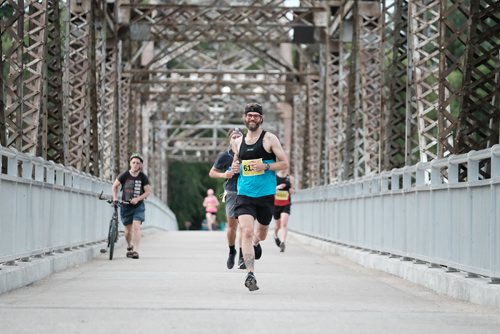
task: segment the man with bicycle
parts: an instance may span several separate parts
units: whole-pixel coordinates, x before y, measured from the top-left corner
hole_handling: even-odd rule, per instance
[[[113,183],[112,188],[113,203],[117,206],[119,189],[121,186],[122,196],[122,200],[131,203],[128,205],[122,205],[120,213],[122,222],[125,227],[125,238],[127,242],[127,256],[138,260],[139,254],[137,251],[139,247],[141,235],[141,225],[145,218],[145,206],[144,201],[149,195],[151,191],[150,183],[146,174],[142,172],[143,157],[138,153],[133,153],[129,159],[129,170],[120,174]]]

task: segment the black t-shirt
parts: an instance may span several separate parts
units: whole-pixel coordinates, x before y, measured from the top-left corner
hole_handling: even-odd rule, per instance
[[[117,180],[121,183],[122,197],[122,201],[129,201],[133,198],[138,197],[144,193],[144,186],[149,185],[150,183],[148,177],[143,172],[139,172],[139,174],[135,177],[131,175],[129,171],[126,171],[118,176]]]
[[[233,160],[234,156],[234,152],[231,150],[227,150],[227,151],[220,153],[217,157],[213,165],[214,168],[220,171],[225,172],[231,167]],[[230,191],[237,191],[237,184],[238,174],[236,174],[230,179],[226,179],[225,186],[225,190]]]

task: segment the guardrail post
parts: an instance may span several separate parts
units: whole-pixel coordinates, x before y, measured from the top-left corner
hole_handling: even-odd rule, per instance
[[[43,162],[45,161],[40,157],[36,157],[33,159],[35,171],[35,181],[38,181],[43,182],[44,180],[44,170],[45,168]]]
[[[66,169],[64,171],[64,186],[71,187],[73,187],[74,182],[73,181],[73,176],[70,170]]]
[[[390,174],[385,172],[381,174],[380,183],[380,188],[381,192],[387,192],[389,189],[389,184],[388,179],[390,175]]]
[[[368,178],[361,181],[363,190],[363,195],[368,195],[370,193],[371,183],[371,177]]]
[[[56,167],[56,184],[62,186],[66,185],[65,184],[65,179],[64,166],[60,164],[59,163]]]
[[[470,151],[467,155],[467,178],[468,182],[474,181],[478,181],[479,179],[479,161],[475,159],[472,158],[472,157],[476,151],[472,150],[474,151]]]
[[[400,175],[395,173],[398,171],[395,169],[394,168],[391,172],[391,189],[392,191],[400,189],[399,185]]]
[[[411,180],[413,169],[406,167],[404,167],[403,170],[403,176],[402,174],[403,180],[403,189],[406,190],[411,188]]]
[[[31,158],[32,157],[25,156],[21,156],[18,160],[22,162],[22,178],[30,180],[34,179],[33,178],[33,164]]]
[[[426,180],[425,176],[427,164],[420,162],[416,164],[416,185],[417,187],[421,187],[425,186]]]
[[[363,194],[363,183],[359,181],[355,181],[354,186],[353,184],[354,190],[354,192],[355,196],[359,196]]]
[[[55,163],[52,161],[48,161],[46,165],[47,176],[47,180],[45,181],[49,184],[54,184],[55,182]]]
[[[73,180],[73,187],[77,189],[81,189],[81,180],[82,180],[80,172],[74,168],[71,168],[71,172]]]
[[[451,184],[457,184],[459,180],[459,172],[458,163],[455,163],[451,157],[449,158],[448,159],[448,183]]]
[[[11,149],[11,153],[7,154],[8,159],[7,166],[7,175],[17,177],[18,175],[18,169],[17,150],[13,149]]]
[[[491,175],[492,179],[500,179],[500,144],[495,144],[491,149]]]
[[[435,161],[434,159],[431,163],[431,185],[440,185],[442,184],[441,169],[439,165],[435,163]]]
[[[371,189],[370,193],[372,194],[376,194],[380,192],[380,177],[376,176],[378,177],[374,177],[371,181]]]

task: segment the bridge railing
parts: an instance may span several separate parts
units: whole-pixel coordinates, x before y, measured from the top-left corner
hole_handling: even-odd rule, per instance
[[[293,204],[289,227],[297,232],[333,242],[400,257],[407,260],[423,261],[433,265],[445,266],[452,270],[461,270],[473,275],[488,276],[497,283],[500,277],[500,144],[492,148],[396,169],[377,175],[326,186],[301,190],[292,196]]]
[[[103,241],[107,237],[108,225],[112,211],[108,202],[98,200],[98,195],[103,191],[109,195],[111,191],[111,183],[103,181],[93,176],[62,165],[0,146],[0,263],[6,263],[21,259],[69,249]],[[150,196],[146,202],[146,218],[145,227],[152,226],[169,230],[177,230],[176,216],[156,197]]]

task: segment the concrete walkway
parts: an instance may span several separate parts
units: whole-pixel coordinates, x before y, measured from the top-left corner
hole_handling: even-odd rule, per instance
[[[263,243],[263,255],[256,265],[256,275],[260,290],[250,293],[244,286],[245,271],[225,268],[227,248],[224,232],[146,232],[144,236],[139,261],[125,258],[125,247],[121,244],[116,258],[110,262],[105,255],[99,255],[89,263],[54,274],[29,286],[0,295],[0,333],[134,333],[273,333],[333,333],[337,334],[350,333],[438,333],[442,334],[477,333],[500,333],[500,310],[471,304],[438,295],[430,290],[385,273],[364,268],[339,256],[326,254],[291,237],[285,253],[280,253],[271,237]]]

